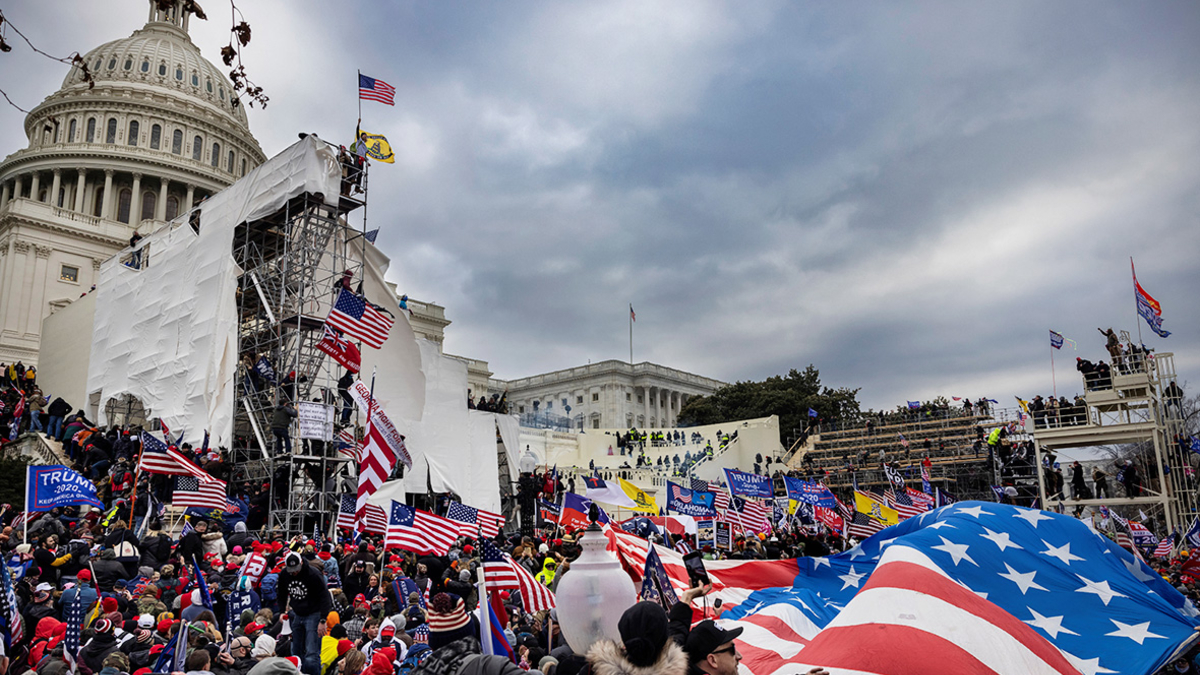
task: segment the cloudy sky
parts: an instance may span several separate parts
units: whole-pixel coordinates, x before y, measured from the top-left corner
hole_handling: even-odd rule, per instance
[[[488,360],[497,377],[512,378],[628,355],[628,304],[637,310],[633,356],[728,381],[757,379],[814,363],[828,385],[862,387],[861,401],[877,408],[940,395],[999,398],[1051,392],[1049,329],[1059,329],[1081,346],[1057,355],[1059,394],[1075,393],[1074,356],[1103,357],[1098,326],[1137,331],[1128,259],[1135,257],[1143,285],[1162,302],[1169,340],[1141,331],[1150,346],[1175,353],[1181,379],[1198,382],[1200,231],[1200,6],[1193,2],[845,3],[650,1],[456,3],[241,0],[255,37],[244,53],[248,71],[272,99],[268,109],[251,111],[251,127],[269,156],[288,146],[300,130],[347,142],[357,117],[356,69],[396,86],[396,107],[364,102],[363,128],[388,135],[399,159],[372,171],[369,217],[402,291],[448,308],[447,352]],[[146,3],[136,0],[12,0],[0,4],[8,17],[43,49],[62,55],[126,35],[146,21]],[[67,69],[18,45],[0,60],[0,86],[28,109],[57,88]],[[206,1],[210,19],[191,30],[205,55],[216,62],[229,22],[223,0]],[[25,146],[21,112],[0,107],[0,154]]]

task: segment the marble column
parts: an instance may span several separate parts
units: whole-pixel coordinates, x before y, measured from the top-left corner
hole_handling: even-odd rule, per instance
[[[164,177],[160,179],[160,192],[158,201],[156,205],[156,210],[155,219],[161,221],[165,220],[168,196],[168,192],[169,180]]]
[[[105,182],[102,197],[100,215],[100,219],[111,219],[111,207],[113,202],[112,197],[114,170],[109,169],[104,171],[105,175]]]
[[[642,387],[643,395],[643,423],[638,427],[643,428],[648,427],[650,419],[650,389],[647,385]]]
[[[39,201],[40,179],[40,173],[35,171],[32,175],[31,183],[30,196],[31,201]]]
[[[80,168],[78,175],[74,198],[74,211],[82,213],[84,209],[86,170]]]
[[[10,254],[11,264],[11,270],[8,277],[10,283],[6,285],[10,290],[3,294],[4,309],[3,316],[3,332],[10,334],[20,336],[22,320],[20,315],[24,294],[24,287],[28,282],[30,275],[26,273],[29,267],[28,254],[30,247],[29,242],[17,240],[13,244]]]
[[[142,173],[133,173],[133,180],[129,223],[135,227],[140,222],[141,212],[141,183]]]
[[[9,184],[6,180],[1,187],[0,185],[0,208],[2,208],[8,203],[10,196],[10,188]]]
[[[188,211],[192,208],[194,201],[195,186],[188,183],[187,188],[185,202],[183,206],[180,210],[180,213],[184,213]]]
[[[59,202],[59,192],[61,188],[61,169],[53,169],[53,177],[50,195],[50,203],[57,207],[62,206]]]
[[[32,336],[40,336],[41,324],[45,314],[46,302],[45,298],[49,264],[48,259],[54,249],[46,246],[34,245],[35,256],[34,265],[34,272],[31,279],[30,300],[26,316],[25,333]]]
[[[23,183],[23,179],[21,175],[15,176],[13,194],[13,198],[22,198]]]

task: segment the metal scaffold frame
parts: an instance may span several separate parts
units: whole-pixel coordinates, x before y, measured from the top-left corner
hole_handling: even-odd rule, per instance
[[[1168,532],[1187,527],[1197,517],[1196,486],[1191,475],[1190,452],[1180,447],[1175,438],[1184,428],[1177,406],[1173,412],[1164,392],[1176,376],[1172,353],[1160,353],[1144,361],[1130,362],[1113,372],[1111,387],[1093,387],[1084,394],[1087,405],[1082,416],[1067,423],[1065,418],[1030,419],[1030,424],[1034,438],[1038,466],[1045,455],[1067,449],[1136,444],[1141,447],[1135,453],[1142,479],[1141,490],[1145,496],[1130,496],[1063,500],[1066,507],[1098,506],[1148,508],[1157,516],[1160,510]],[[1038,475],[1042,504],[1049,506],[1044,469]]]
[[[336,207],[326,205],[324,195],[304,194],[294,198],[272,216],[238,227],[232,252],[242,271],[238,284],[238,377],[232,454],[235,490],[247,484],[269,484],[271,489],[266,527],[290,535],[313,532],[314,527],[330,533],[337,511],[340,482],[357,470],[347,456],[337,451],[337,440],[298,439],[296,422],[289,423],[292,453],[278,452],[271,422],[275,409],[283,402],[317,401],[333,407],[335,419],[339,405],[337,391],[338,368],[318,346],[324,335],[324,322],[347,271],[356,282],[362,279],[365,254],[354,247],[365,247],[367,166],[344,161],[342,190]],[[345,217],[361,207],[363,216],[361,230],[351,229]],[[270,366],[274,376],[255,370],[262,358]]]

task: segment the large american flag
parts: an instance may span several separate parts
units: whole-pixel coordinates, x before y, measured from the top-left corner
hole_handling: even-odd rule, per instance
[[[390,474],[397,460],[397,456],[384,437],[378,425],[373,422],[373,415],[368,408],[368,418],[363,441],[359,451],[358,481],[356,506],[357,518],[361,522],[366,518],[367,498],[376,492]]]
[[[361,340],[366,344],[377,349],[382,347],[394,322],[394,318],[378,310],[363,298],[343,289],[339,289],[339,295],[326,320],[328,325]]]
[[[515,561],[512,557],[495,546],[491,541],[483,540],[480,545],[484,571],[485,583],[487,590],[519,589],[526,611],[531,613],[556,607],[555,595],[546,586],[540,583],[522,566]]]
[[[168,445],[150,433],[142,431],[142,451],[139,461],[138,470],[150,473],[156,473],[174,475],[190,475],[198,478],[201,482],[208,483],[216,480],[184,456],[178,449]]]
[[[376,101],[389,105],[394,105],[394,98],[395,88],[381,80],[364,75],[359,74],[359,95],[360,99]]]
[[[763,533],[772,531],[771,520],[773,513],[773,507],[765,502],[754,499],[745,499],[736,496],[733,504],[732,513],[727,513],[726,519],[735,524],[757,533]]]
[[[172,502],[174,506],[208,508],[224,511],[227,503],[227,485],[225,481],[214,479],[210,482],[202,482],[199,478],[188,476],[176,476]]]
[[[482,536],[486,538],[493,538],[499,533],[505,522],[505,518],[500,515],[467,506],[458,502],[451,502],[448,508],[446,517],[461,524],[459,530],[460,535],[476,538],[482,531]]]
[[[834,673],[885,674],[900,672],[1016,674],[1045,673],[1154,673],[1193,645],[1200,615],[1195,606],[1143,563],[1072,517],[994,503],[964,502],[914,517],[842,554],[781,561],[704,561],[715,590],[692,606],[696,613],[720,597],[726,608],[719,623],[724,628],[746,628],[736,641],[743,670],[754,675],[801,672],[820,665]],[[637,584],[645,562],[646,542],[635,536],[610,530],[610,546]],[[661,546],[657,551],[677,592],[687,589],[687,574],[680,555]],[[863,649],[863,636],[837,632],[850,629],[878,633],[880,649]],[[1052,645],[1051,650],[1029,637],[1026,627]],[[856,645],[856,650],[838,649],[839,645]],[[1074,668],[1065,670],[1058,654]]]
[[[64,620],[66,624],[66,631],[63,643],[64,647],[64,655],[70,667],[71,673],[76,671],[76,662],[81,643],[81,634],[85,608],[83,607],[81,593],[77,591],[73,599],[64,610]]]
[[[446,555],[458,536],[460,523],[410,507],[392,500],[384,546],[434,555]]]

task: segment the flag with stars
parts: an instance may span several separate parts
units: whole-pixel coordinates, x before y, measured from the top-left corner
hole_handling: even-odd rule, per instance
[[[64,655],[73,673],[75,670],[75,663],[81,643],[81,634],[84,617],[84,608],[82,604],[82,598],[80,593],[76,593],[73,599],[64,610],[64,620],[66,624],[66,633],[63,641],[64,649]]]
[[[777,672],[785,664],[866,673],[893,673],[900,658],[912,672],[948,672],[945,659],[954,658],[955,673],[1154,673],[1199,640],[1200,614],[1193,604],[1129,552],[1069,516],[995,503],[962,502],[924,513],[887,528],[847,552],[823,558],[800,558],[792,583],[772,588],[730,588],[724,585],[734,561],[705,565],[718,586],[712,597],[725,597],[724,627],[747,626],[738,643],[744,666],[755,675]],[[767,577],[765,561],[746,561],[736,568],[750,578]],[[845,644],[863,644],[866,627],[879,650],[845,649]],[[777,627],[780,617],[787,617],[788,630]],[[658,549],[673,576],[672,561]]]
[[[661,560],[654,548],[650,547],[647,554],[639,596],[640,600],[655,602],[663,606],[664,610],[669,611],[678,601],[669,577]]]
[[[429,627],[427,623],[423,623],[416,628],[414,634],[413,639],[415,643],[428,644],[430,633]]]

